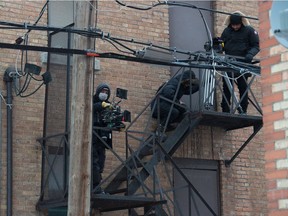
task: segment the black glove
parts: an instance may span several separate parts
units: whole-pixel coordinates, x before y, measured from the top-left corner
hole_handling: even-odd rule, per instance
[[[245,62],[250,63],[252,62],[253,56],[254,55],[247,53],[249,54],[246,54],[245,58]]]
[[[218,53],[222,53],[224,48],[224,41],[219,37],[214,37],[213,40],[213,49]]]

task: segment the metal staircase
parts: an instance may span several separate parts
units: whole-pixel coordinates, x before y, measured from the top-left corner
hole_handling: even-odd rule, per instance
[[[144,131],[135,131],[128,127],[126,137],[132,137],[139,142],[138,148],[134,151],[128,140],[126,146],[128,150],[126,160],[122,162],[120,166],[116,168],[108,178],[104,182],[104,190],[111,195],[120,195],[135,197],[152,197],[156,201],[150,206],[145,206],[143,215],[148,215],[151,211],[156,215],[176,215],[182,215],[181,210],[177,206],[177,202],[172,198],[174,191],[172,180],[170,180],[170,189],[163,189],[159,182],[161,182],[158,172],[157,167],[163,164],[172,164],[173,167],[180,172],[173,160],[172,156],[192,130],[201,125],[220,127],[226,130],[233,130],[252,126],[254,129],[252,133],[234,155],[230,159],[225,161],[225,165],[229,166],[245,147],[259,131],[262,127],[262,116],[249,116],[239,115],[232,113],[224,113],[205,108],[203,103],[204,110],[201,106],[198,110],[189,109],[181,121],[173,131],[160,133],[162,132],[152,130],[151,116],[147,121]],[[193,185],[183,176],[192,191],[196,194],[212,215],[218,215],[209,205]],[[213,93],[219,85],[219,79],[214,83],[206,94],[207,99],[214,97]],[[129,212],[132,216],[142,215],[137,212],[132,206]],[[150,105],[149,103],[139,115],[140,117]],[[134,136],[135,132],[141,134],[138,138]],[[173,205],[174,210],[169,210],[169,206]],[[137,117],[131,125],[137,123]],[[258,105],[255,110],[259,110]],[[157,205],[157,201],[162,203]],[[199,99],[202,98],[200,94]]]
[[[199,117],[193,118],[187,113],[185,118],[181,121],[175,130],[168,134],[164,141],[162,136],[157,137],[156,134],[151,135],[141,144],[139,149],[132,155],[127,159],[118,173],[105,189],[106,192],[113,194],[124,191],[125,195],[130,195],[134,194],[153,171],[154,166],[156,166],[159,162],[160,154],[164,155],[167,154],[171,156],[181,144],[183,140],[187,137],[193,128],[198,125],[200,121]],[[128,181],[127,188],[120,188],[124,181]],[[152,149],[156,142],[157,143],[156,148]]]
[[[249,115],[245,116],[232,113],[224,113],[215,111],[210,107],[206,110],[204,102],[195,101],[200,105],[198,109],[191,109],[191,102],[188,102],[190,109],[188,108],[184,116],[173,131],[161,131],[152,128],[159,128],[159,119],[154,119],[146,113],[151,113],[149,102],[126,129],[126,156],[120,155],[110,148],[111,153],[119,160],[119,165],[104,179],[100,185],[108,194],[96,194],[97,188],[91,189],[91,208],[104,212],[122,210],[128,210],[130,216],[151,215],[159,215],[163,216],[178,215],[183,215],[182,211],[173,197],[175,190],[171,173],[172,168],[178,171],[186,182],[188,186],[187,190],[192,191],[201,201],[206,207],[212,215],[219,215],[210,206],[177,166],[173,160],[172,156],[191,132],[199,125],[216,127],[220,127],[226,130],[233,130],[252,126],[254,130],[237,152],[232,156],[230,160],[225,161],[226,166],[230,165],[242,150],[249,143],[262,127],[262,116]],[[46,209],[50,209],[60,207],[67,207],[68,179],[68,175],[67,170],[69,158],[69,145],[68,134],[65,133],[43,138],[38,140],[41,144],[43,151],[43,166],[41,195],[36,208],[41,211]],[[57,175],[57,171],[52,167],[56,164],[59,156],[63,164],[63,171],[64,175],[63,179],[59,180]],[[212,96],[218,85],[217,79],[207,94],[207,99]],[[58,195],[49,195],[49,189],[51,182]],[[203,98],[200,93],[199,100]],[[59,142],[58,146],[54,143]],[[44,162],[46,157],[47,163]]]
[[[194,116],[189,112],[187,112],[182,120],[173,131],[162,133],[157,136],[157,131],[153,132],[144,140],[140,143],[139,148],[132,153],[121,165],[114,170],[115,175],[106,186],[104,190],[110,195],[103,195],[93,194],[93,200],[100,206],[94,205],[94,207],[103,211],[112,211],[114,207],[111,206],[111,202],[99,202],[99,198],[104,198],[113,199],[117,198],[122,199],[123,204],[123,194],[125,198],[130,197],[130,202],[136,202],[142,199],[142,207],[144,207],[144,215],[149,215],[152,211],[154,215],[168,215],[162,206],[167,204],[167,200],[163,196],[158,199],[155,195],[160,193],[159,190],[151,189],[151,182],[146,184],[145,182],[147,179],[152,177],[153,181],[156,182],[157,175],[155,172],[155,167],[157,167],[160,162],[164,162],[171,159],[171,157],[176,150],[190,133],[199,123],[201,118],[200,116]],[[135,216],[139,215],[135,209],[137,205],[130,205],[130,215]],[[150,203],[145,202],[145,199],[150,199]],[[105,179],[103,183],[105,184]]]

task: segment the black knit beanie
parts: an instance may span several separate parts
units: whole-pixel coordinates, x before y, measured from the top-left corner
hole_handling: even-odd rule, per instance
[[[242,17],[238,14],[232,14],[230,17],[230,24],[242,24]]]

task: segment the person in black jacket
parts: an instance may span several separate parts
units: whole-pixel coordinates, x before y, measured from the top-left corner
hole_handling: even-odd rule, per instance
[[[106,156],[106,148],[112,148],[112,129],[107,128],[107,124],[103,120],[103,114],[106,109],[110,109],[111,105],[109,101],[110,94],[111,94],[109,85],[105,83],[101,83],[96,89],[96,92],[93,98],[93,124],[92,147],[92,156],[93,188],[99,185],[102,179],[102,175],[104,168]],[[96,193],[104,193],[100,186],[96,191]],[[95,127],[99,127],[96,130]]]
[[[160,124],[164,127],[172,105],[171,101],[164,100],[167,99],[175,102],[175,103],[171,111],[171,114],[168,123],[167,130],[175,128],[171,124],[179,121],[184,113],[186,112],[186,108],[182,107],[184,106],[180,100],[183,95],[187,95],[195,93],[199,90],[199,81],[196,77],[193,71],[189,70],[184,72],[177,75],[159,87],[157,93],[158,96],[162,96],[166,99],[163,99],[157,97],[152,101],[151,105],[152,113],[152,117],[156,119],[159,117],[160,119]],[[160,109],[158,113],[158,103]]]
[[[226,18],[225,23],[227,26],[222,33],[221,38],[224,43],[224,49],[225,54],[242,57],[242,58],[236,60],[247,63],[251,63],[253,58],[259,51],[259,37],[257,32],[254,28],[250,26],[248,19],[244,17],[243,18],[244,14],[238,11],[231,15]],[[240,103],[242,110],[238,109],[239,112],[245,114],[247,113],[248,101],[248,92],[244,94],[247,88],[247,84],[246,80],[251,75],[247,73],[241,76],[237,75],[234,77],[237,78],[237,85],[239,90],[240,98],[241,99]],[[224,94],[222,100],[221,106],[223,112],[230,112],[230,107],[231,93],[228,86],[223,78],[223,90]],[[232,75],[228,73],[228,75],[231,79]],[[231,85],[233,80],[230,79]]]

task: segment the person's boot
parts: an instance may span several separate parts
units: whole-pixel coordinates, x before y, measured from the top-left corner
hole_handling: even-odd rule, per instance
[[[239,114],[242,115],[247,115],[247,110],[242,108],[240,105],[237,109]]]
[[[107,194],[109,193],[107,193],[100,187],[96,187],[95,195],[96,194],[104,194],[102,195]]]
[[[156,137],[158,138],[163,142],[167,139],[167,135],[165,134],[164,127],[160,124],[155,133]]]
[[[172,131],[172,130],[176,129],[177,125],[177,123],[178,123],[180,122],[176,122],[174,123],[169,123],[166,128],[166,132]],[[176,124],[176,125],[175,126],[175,124]]]
[[[100,181],[101,183],[102,178],[101,173],[100,175],[99,171],[95,170],[93,170],[93,189],[91,189],[95,192],[94,193],[98,194],[100,192],[100,188],[102,190],[100,186],[99,188]]]

